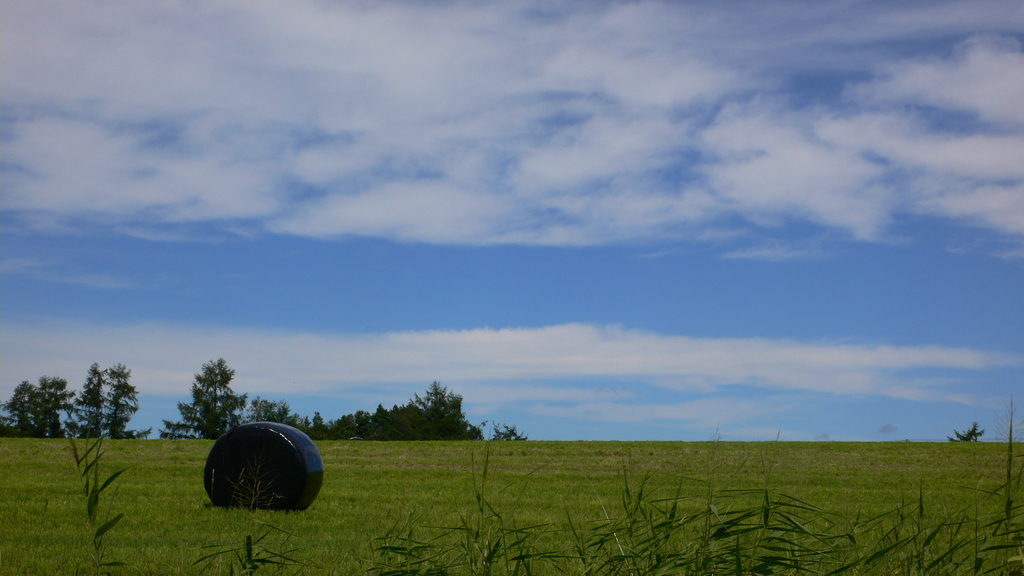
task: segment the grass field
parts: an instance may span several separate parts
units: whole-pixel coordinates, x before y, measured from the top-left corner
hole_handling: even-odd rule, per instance
[[[201,482],[204,462],[213,442],[148,440],[105,442],[104,470],[128,469],[104,494],[103,504],[110,513],[125,512],[124,520],[106,535],[109,557],[128,563],[115,574],[196,574],[201,567],[192,564],[219,544],[239,545],[247,535],[260,535],[265,521],[291,534],[272,533],[265,541],[273,549],[299,548],[295,557],[313,565],[304,574],[363,574],[370,566],[385,534],[400,535],[411,525],[422,543],[440,531],[430,527],[485,527],[476,537],[491,535],[497,518],[475,499],[481,493],[508,527],[513,515],[517,526],[544,525],[533,530],[533,549],[568,550],[582,531],[597,534],[610,519],[624,517],[624,485],[628,480],[633,496],[642,484],[652,495],[650,502],[679,493],[680,516],[693,517],[706,509],[710,494],[733,489],[755,489],[719,503],[720,511],[758,507],[766,486],[772,494],[795,497],[828,511],[836,524],[889,512],[904,504],[929,526],[938,526],[945,515],[976,508],[978,513],[1004,506],[999,498],[984,498],[983,490],[993,490],[1006,481],[1007,445],[994,443],[586,442],[319,442],[325,465],[324,485],[317,500],[307,511],[290,513],[211,508]],[[0,497],[0,574],[72,574],[89,570],[91,538],[81,484],[66,440],[0,439],[2,478]],[[542,573],[583,573],[585,565],[564,561],[545,564]],[[228,573],[230,558],[224,557],[206,573]],[[1017,549],[1011,547],[1004,555],[1007,575]],[[459,539],[471,533],[464,529],[454,533]],[[392,538],[391,544],[412,541]]]

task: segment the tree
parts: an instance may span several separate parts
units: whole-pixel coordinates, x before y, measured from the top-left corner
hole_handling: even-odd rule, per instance
[[[376,431],[371,433],[370,437],[377,440],[420,440],[431,439],[422,410],[412,402],[402,406],[394,405],[391,410],[386,410],[380,404],[372,420],[376,427]]]
[[[67,391],[67,381],[62,378],[42,376],[37,386],[25,380],[15,388],[10,399],[1,406],[10,415],[3,418],[15,435],[42,438],[53,438],[65,436],[65,427],[61,420],[62,411],[70,417],[73,407],[72,400],[75,396],[74,392]]]
[[[177,403],[182,420],[177,422],[163,420],[164,429],[160,431],[161,438],[192,438],[215,439],[242,422],[242,411],[246,408],[247,394],[236,395],[229,385],[235,373],[223,358],[203,364],[201,373],[195,374],[191,392],[193,400],[191,404]]]
[[[258,396],[250,402],[244,418],[244,422],[273,422],[285,424],[292,426],[299,424],[300,416],[291,412],[289,404],[285,401],[276,401],[264,400]]]
[[[985,429],[979,429],[978,422],[973,422],[972,427],[964,432],[960,432],[954,429],[955,438],[951,437],[947,437],[949,442],[954,442],[958,441],[963,442],[978,441],[980,437],[984,435]]]
[[[101,371],[98,363],[94,363],[90,368],[81,393],[76,397],[72,417],[68,424],[69,432],[78,437],[83,437],[122,439],[145,438],[150,433],[151,429],[139,431],[127,429],[127,425],[138,408],[137,390],[130,382],[131,370],[121,363]]]
[[[314,440],[327,439],[328,429],[321,414],[317,411],[314,416],[310,425],[305,428],[306,433]]]
[[[43,376],[39,380],[38,431],[42,434],[35,437],[57,438],[65,436],[65,427],[61,420],[61,412],[69,416],[73,408],[72,400],[76,393],[67,390],[68,383],[64,378]]]
[[[7,412],[8,416],[3,417],[4,424],[10,427],[15,436],[31,437],[36,435],[36,423],[39,400],[39,391],[37,386],[26,380],[16,386],[10,399],[2,405],[3,410]]]
[[[523,441],[528,440],[527,434],[518,432],[516,426],[499,423],[494,423],[490,440],[499,441]]]
[[[463,396],[450,391],[435,380],[428,388],[423,398],[416,394],[410,404],[418,407],[422,412],[425,429],[422,437],[437,440],[483,440],[483,433],[480,427],[472,425],[468,422],[462,409]]]
[[[68,426],[72,436],[98,438],[105,436],[105,390],[107,383],[107,372],[100,369],[99,363],[94,363],[89,369],[85,383],[81,392],[75,399],[71,420]]]
[[[8,420],[4,417],[0,415],[0,437],[20,437],[21,435],[17,428],[10,424]]]
[[[434,381],[427,389],[423,396],[416,394],[408,403],[387,409],[380,403],[374,413],[362,410],[326,422],[320,412],[316,412],[313,418],[299,417],[294,425],[315,440],[334,440],[349,439],[414,441],[419,440],[484,440],[482,427],[486,426],[486,421],[479,426],[469,423],[462,409],[463,397]],[[515,426],[496,424],[494,439],[509,440],[527,440],[526,435],[519,433]]]
[[[392,412],[397,410],[397,405],[393,406],[392,410],[385,409],[382,404],[379,404],[375,412],[371,414],[367,422],[364,438],[370,439],[389,440],[399,440],[404,439],[394,432],[394,428],[392,420]]]
[[[105,397],[104,423],[108,437],[114,439],[128,439],[145,438],[151,433],[152,428],[144,430],[131,430],[127,429],[128,424],[139,408],[137,389],[130,382],[131,370],[122,364],[118,363],[106,370],[108,388]]]

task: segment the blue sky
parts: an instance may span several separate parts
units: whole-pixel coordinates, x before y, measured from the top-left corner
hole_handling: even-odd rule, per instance
[[[463,395],[470,420],[513,423],[535,439],[704,440],[717,433],[726,439],[938,440],[977,421],[994,436],[1004,406],[1024,389],[1024,13],[1020,2],[731,2],[232,2],[48,2],[5,3],[2,18],[0,125],[0,394],[6,399],[18,382],[53,374],[79,388],[91,363],[129,365],[143,401],[134,426],[159,428],[160,418],[173,419],[202,363],[222,356],[237,370],[235,389],[330,417],[405,401],[436,379]]]

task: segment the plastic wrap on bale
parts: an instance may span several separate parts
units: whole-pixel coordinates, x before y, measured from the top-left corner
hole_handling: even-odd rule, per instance
[[[290,510],[302,510],[311,505],[318,495],[323,479],[323,463],[317,446],[305,433],[291,426],[272,422],[255,422],[238,426],[221,436],[215,443],[206,461],[204,476],[205,488],[213,504],[222,507],[243,507],[251,509]]]

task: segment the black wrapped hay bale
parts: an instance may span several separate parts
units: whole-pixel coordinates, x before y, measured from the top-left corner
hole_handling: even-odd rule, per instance
[[[204,474],[205,487],[213,505],[225,507],[240,507],[276,510],[303,510],[313,503],[321,487],[323,476],[323,463],[317,446],[305,433],[291,426],[270,422],[256,422],[241,425],[222,435],[215,443],[207,459]]]

